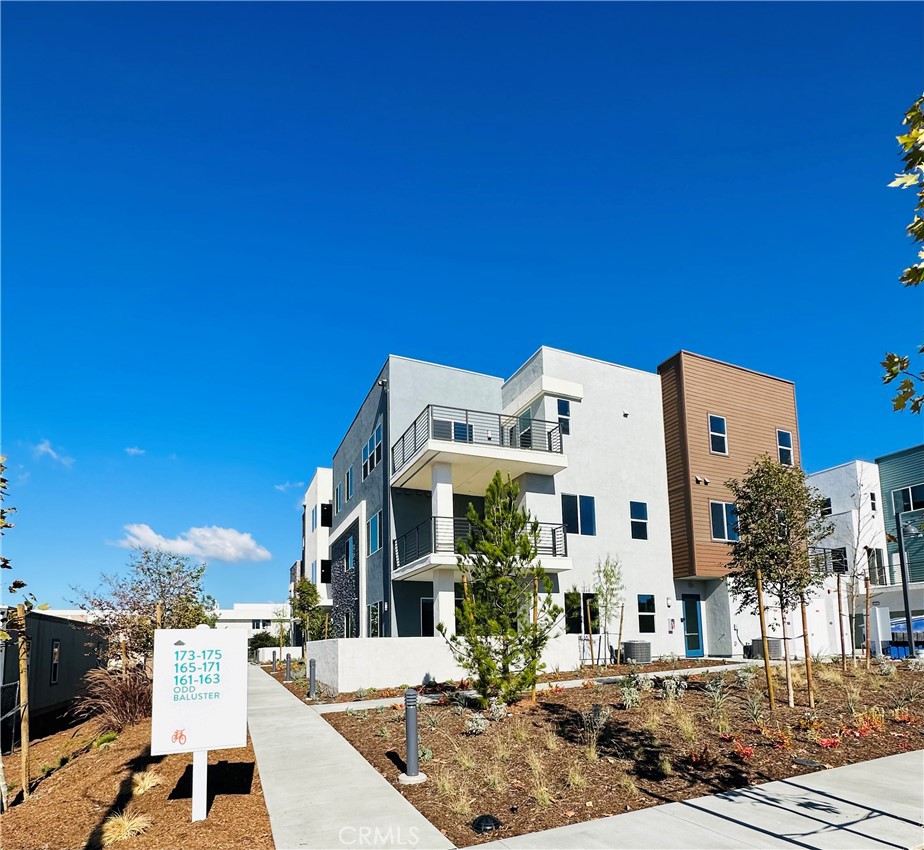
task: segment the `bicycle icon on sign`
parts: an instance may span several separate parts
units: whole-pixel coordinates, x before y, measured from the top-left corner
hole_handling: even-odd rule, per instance
[[[171,740],[172,743],[177,743],[181,745],[185,745],[187,738],[184,730],[180,729],[174,731]]]

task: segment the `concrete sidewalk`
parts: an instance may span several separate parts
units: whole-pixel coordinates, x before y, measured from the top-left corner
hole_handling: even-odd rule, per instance
[[[248,665],[248,723],[275,844],[278,850],[294,850],[298,848],[364,848],[412,847],[416,850],[447,848],[454,846],[316,712],[256,666]]]
[[[551,848],[562,850],[573,848],[607,848],[611,850],[724,850],[728,848],[803,848],[818,850],[911,850],[924,846],[924,751],[915,751],[683,802],[667,804],[621,815],[491,842],[479,847],[495,849]]]

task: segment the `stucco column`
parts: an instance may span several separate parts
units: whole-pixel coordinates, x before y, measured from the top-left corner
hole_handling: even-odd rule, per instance
[[[454,580],[455,572],[452,568],[434,570],[433,577],[434,624],[442,623],[448,635],[455,634],[455,603]]]
[[[452,469],[449,463],[434,463],[431,467],[431,515],[437,519],[433,522],[434,552],[452,552],[454,548],[453,511]]]

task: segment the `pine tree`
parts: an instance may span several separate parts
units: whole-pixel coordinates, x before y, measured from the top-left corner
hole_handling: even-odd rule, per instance
[[[526,509],[517,507],[518,485],[496,472],[486,491],[483,517],[470,503],[467,516],[471,529],[467,539],[459,541],[460,567],[463,577],[463,599],[457,614],[457,635],[447,636],[443,624],[439,626],[460,666],[468,671],[474,687],[485,705],[492,697],[508,703],[517,699],[534,684],[543,667],[540,657],[563,611],[552,600],[552,584],[538,560],[539,525]]]

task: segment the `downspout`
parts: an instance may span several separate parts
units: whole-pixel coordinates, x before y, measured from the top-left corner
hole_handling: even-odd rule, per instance
[[[391,637],[392,599],[391,571],[390,498],[390,471],[391,451],[389,421],[388,380],[383,378],[378,384],[382,389],[381,403],[383,428],[383,454],[382,533],[383,537],[382,556],[383,599],[385,608],[380,617],[380,636]]]

